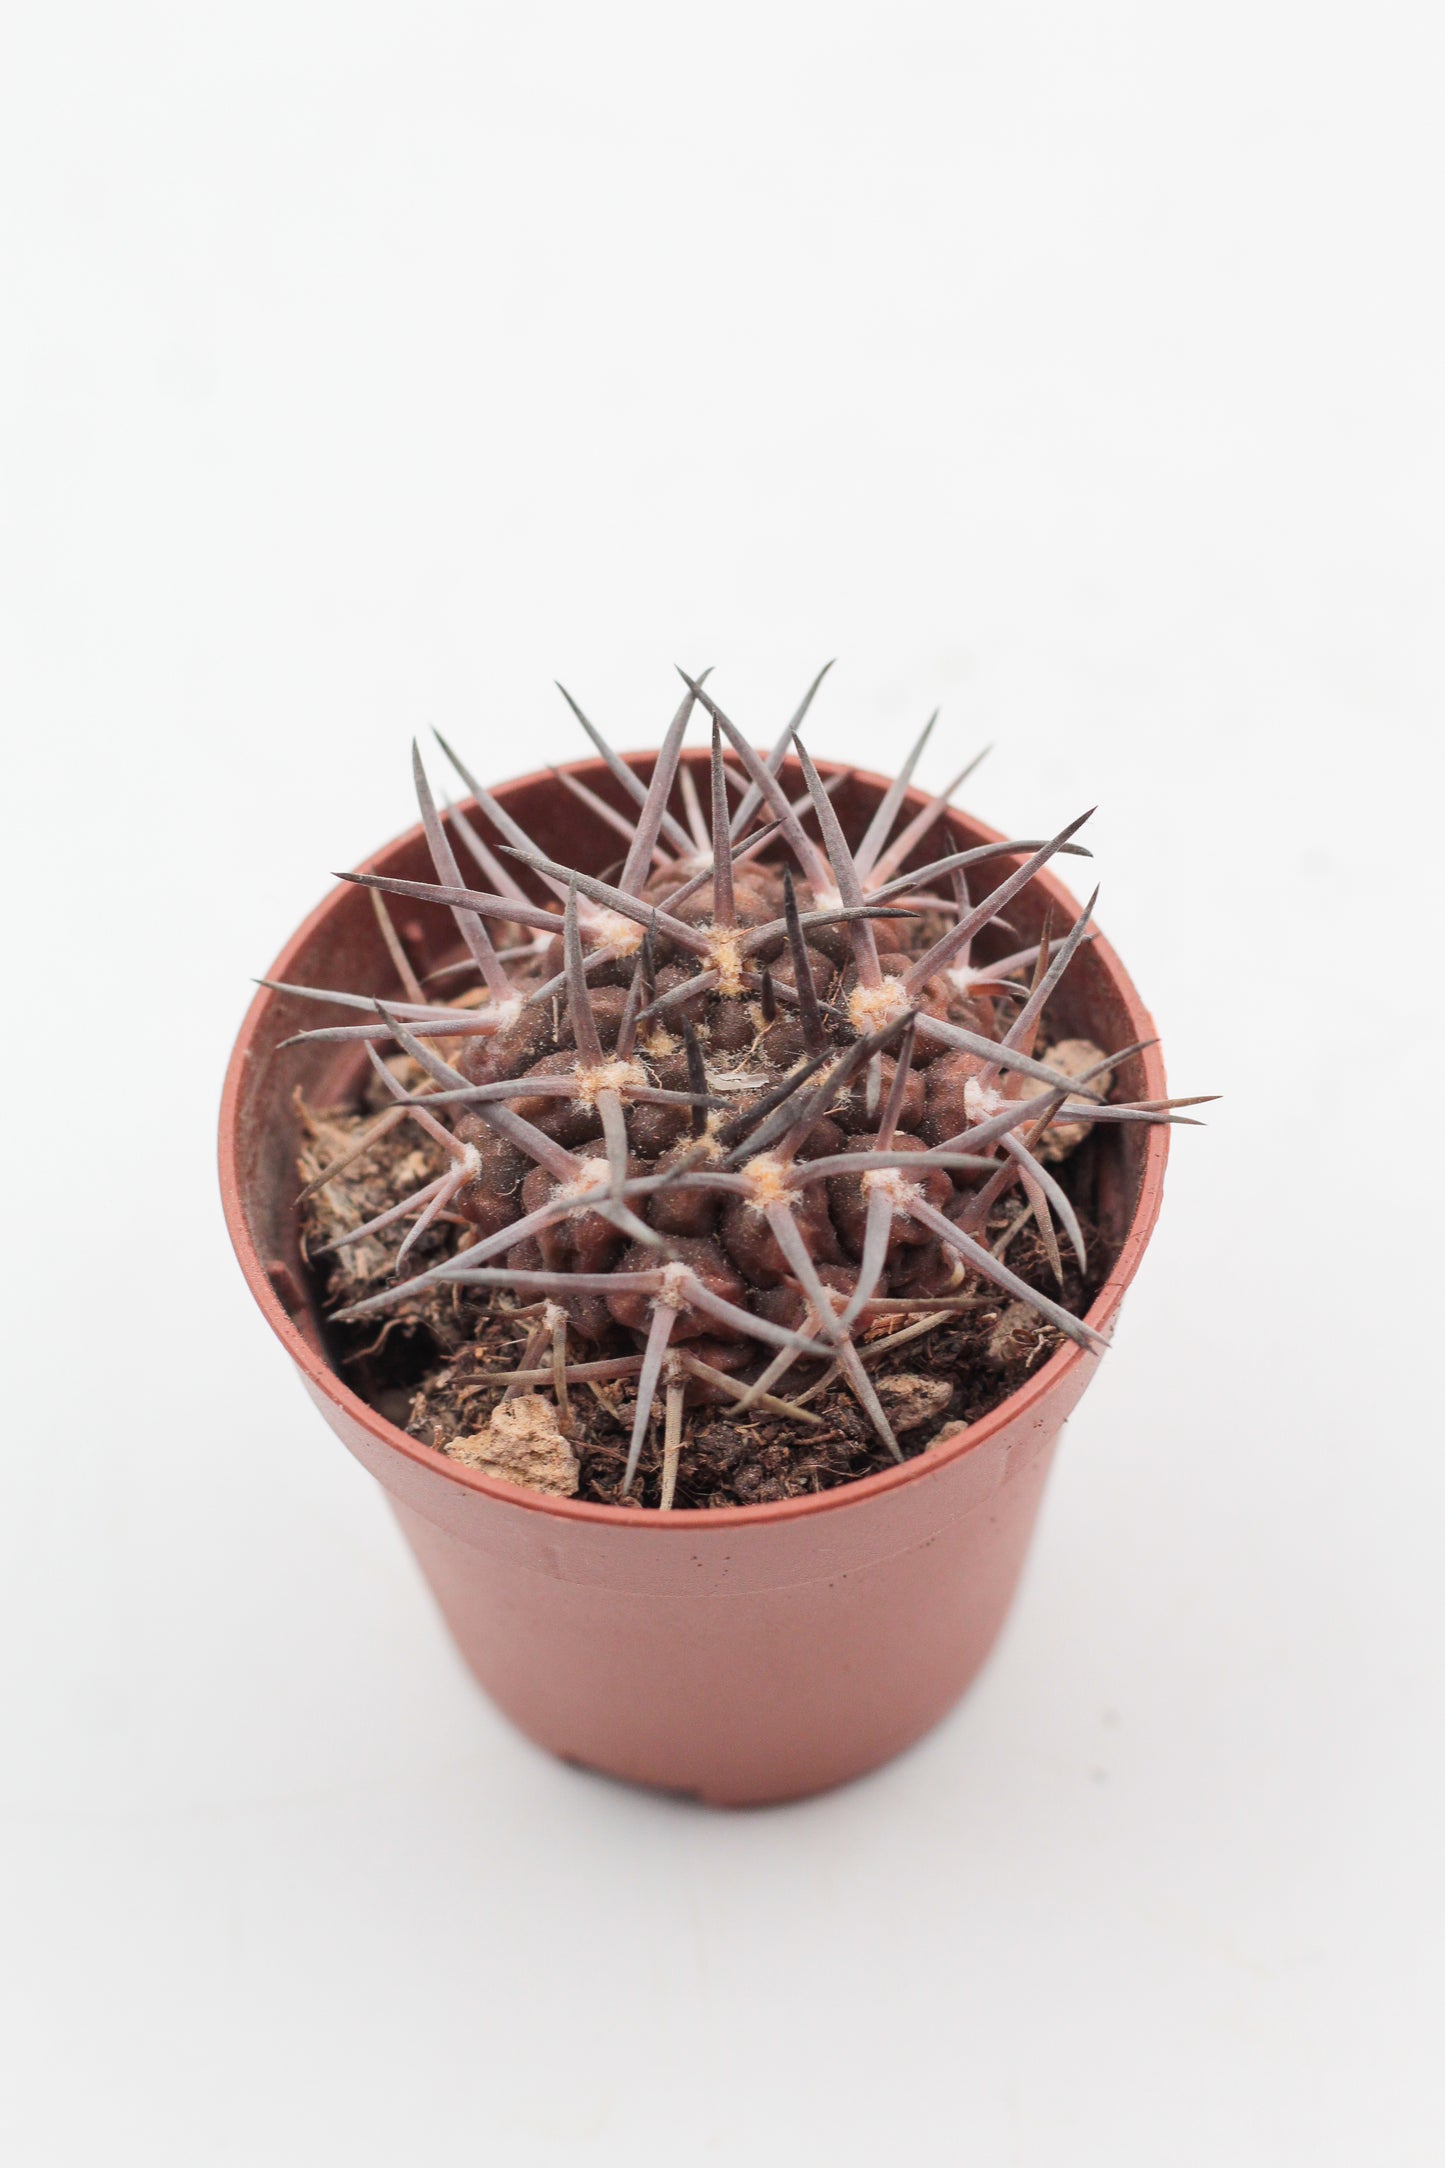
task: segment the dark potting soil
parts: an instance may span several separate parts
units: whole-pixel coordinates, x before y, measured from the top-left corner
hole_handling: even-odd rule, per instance
[[[423,1289],[380,1318],[328,1328],[333,1358],[342,1376],[387,1419],[443,1455],[485,1430],[534,1336],[542,1304],[523,1304],[509,1290],[450,1287]],[[712,1403],[685,1406],[674,1506],[700,1508],[757,1504],[826,1490],[893,1466],[891,1455],[846,1383],[814,1365],[798,1365],[778,1382],[777,1394],[795,1413],[761,1403],[733,1418],[725,1389],[690,1379],[689,1396],[712,1395]],[[890,1313],[862,1336],[859,1349],[906,1459],[922,1453],[949,1426],[977,1421],[1020,1387],[1064,1341],[1056,1327],[985,1283],[966,1278],[952,1310]],[[303,1243],[325,1312],[389,1288],[407,1220],[330,1255],[319,1252],[443,1170],[443,1150],[405,1119],[385,1127],[368,1148],[302,1203]],[[618,1497],[635,1409],[635,1379],[602,1378],[571,1383],[560,1425],[581,1467],[576,1495],[594,1502],[645,1508],[659,1505],[663,1455],[661,1401],[630,1494]],[[1108,1269],[1094,1223],[1098,1139],[1090,1135],[1054,1169],[1078,1211],[1092,1269],[1085,1278],[1066,1245],[1061,1289],[1032,1219],[1019,1220],[1021,1197],[1006,1195],[989,1224],[990,1243],[1010,1230],[1006,1261],[1025,1281],[1081,1315]],[[308,1184],[377,1127],[383,1111],[373,1104],[362,1110],[301,1111],[306,1139],[298,1166]],[[440,1262],[471,1237],[466,1224],[442,1219],[425,1231],[408,1254],[402,1278]],[[637,1341],[619,1326],[613,1338],[584,1350],[589,1361],[637,1355]],[[549,1384],[537,1378],[522,1389],[552,1397]],[[420,1074],[399,1059],[396,1072],[415,1080]],[[533,1371],[547,1367],[546,1351],[532,1356]]]

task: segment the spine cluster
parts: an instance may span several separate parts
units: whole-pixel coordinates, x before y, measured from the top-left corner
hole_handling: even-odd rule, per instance
[[[576,712],[633,807],[626,817],[565,773],[559,779],[626,843],[613,879],[599,880],[548,858],[446,746],[474,807],[440,812],[415,748],[415,782],[436,876],[432,883],[351,874],[378,892],[449,908],[466,951],[465,983],[447,1000],[427,1000],[384,918],[408,1000],[316,988],[284,988],[366,1014],[301,1036],[359,1039],[398,1120],[416,1122],[445,1153],[444,1171],[342,1241],[409,1220],[392,1287],[335,1312],[338,1323],[361,1320],[437,1284],[515,1289],[538,1300],[524,1371],[550,1346],[557,1397],[598,1368],[637,1379],[624,1493],[632,1485],[651,1421],[664,1412],[672,1467],[684,1404],[769,1405],[794,1365],[836,1365],[890,1452],[902,1453],[859,1350],[860,1334],[888,1312],[950,1303],[970,1284],[995,1288],[1089,1349],[1105,1344],[1083,1320],[1013,1272],[986,1231],[1001,1197],[1014,1191],[1062,1281],[1061,1237],[1086,1266],[1084,1233],[1055,1168],[1095,1123],[1178,1121],[1181,1101],[1110,1103],[1112,1071],[1132,1049],[1050,1048],[1043,1035],[1049,1001],[1090,932],[1094,898],[1069,930],[977,963],[977,943],[1053,855],[1075,853],[1085,814],[1048,839],[1013,839],[913,862],[931,835],[948,840],[947,805],[961,774],[907,822],[902,808],[930,723],[862,836],[850,842],[798,732],[821,675],[766,759],[691,677],[646,786]],[[462,1229],[456,1253],[421,1274],[405,1270],[418,1236],[444,1218]],[[697,708],[712,721],[708,805],[679,756]],[[806,791],[793,802],[780,781],[789,753],[799,760]]]

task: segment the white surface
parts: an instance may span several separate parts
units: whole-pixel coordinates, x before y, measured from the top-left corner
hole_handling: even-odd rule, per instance
[[[627,7],[49,5],[9,13],[0,94],[3,711],[7,719],[9,1359],[0,1598],[4,1827],[0,2146],[15,2163],[937,2161],[1401,2168],[1442,2158],[1442,1451],[1422,1367],[1437,1326],[1439,1184],[1399,1171],[1409,1147],[1433,1162],[1440,1009],[1425,909],[1437,894],[1440,522],[1440,13],[1423,5]],[[1112,1356],[1067,1437],[1017,1616],[975,1695],[923,1747],[873,1781],[807,1806],[735,1819],[620,1790],[542,1759],[480,1701],[454,1659],[380,1499],[306,1405],[225,1251],[211,1172],[214,1102],[247,988],[326,881],[408,820],[407,734],[438,721],[493,775],[575,749],[554,674],[627,743],[650,741],[673,704],[672,662],[714,662],[729,705],[768,732],[830,653],[842,658],[812,734],[818,749],[883,765],[940,698],[950,745],[998,744],[970,800],[1001,824],[1057,822],[1096,798],[1103,920],[1157,1012],[1177,1087],[1229,1094],[1177,1147],[1163,1222]]]

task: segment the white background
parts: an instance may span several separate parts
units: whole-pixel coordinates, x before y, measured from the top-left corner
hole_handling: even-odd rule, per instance
[[[16,2164],[595,2163],[1418,2164],[1442,2159],[1442,1436],[1424,1365],[1437,1323],[1441,629],[1441,14],[1424,4],[612,6],[47,4],[6,11],[0,89],[0,660],[7,749],[3,1544],[0,2147]],[[224,1248],[211,1161],[219,1077],[248,989],[327,880],[408,821],[407,736],[436,721],[495,777],[577,749],[555,675],[628,745],[656,741],[686,662],[767,737],[828,655],[841,656],[811,734],[817,750],[885,766],[938,699],[947,725],[928,770],[994,740],[969,802],[1005,827],[1049,828],[1096,799],[1103,919],[1164,1029],[1174,1086],[1228,1095],[1176,1148],[1162,1224],[1112,1354],[1067,1437],[1015,1620],[968,1703],[897,1767],[811,1805],[729,1818],[556,1767],[512,1734],[462,1675],[381,1500],[307,1406]]]

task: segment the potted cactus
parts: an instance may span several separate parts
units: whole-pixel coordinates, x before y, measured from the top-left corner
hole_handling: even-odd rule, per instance
[[[1168,1129],[1189,1102],[1168,1099],[1150,1022],[1093,921],[1055,882],[1052,861],[1086,854],[1082,814],[1048,837],[1001,838],[951,806],[911,786],[931,722],[892,781],[811,759],[800,731],[822,673],[767,754],[692,676],[657,754],[623,760],[580,713],[597,758],[490,789],[442,742],[466,797],[443,808],[414,747],[420,825],[340,883],[262,982],[230,1066],[222,1118],[222,1193],[243,1269],[331,1425],[383,1484],[467,1661],[522,1727],[560,1754],[638,1780],[738,1803],[797,1796],[876,1765],[937,1720],[984,1660],[1012,1596],[1055,1438],[1102,1350],[1157,1213]],[[710,743],[684,745],[700,712]]]

